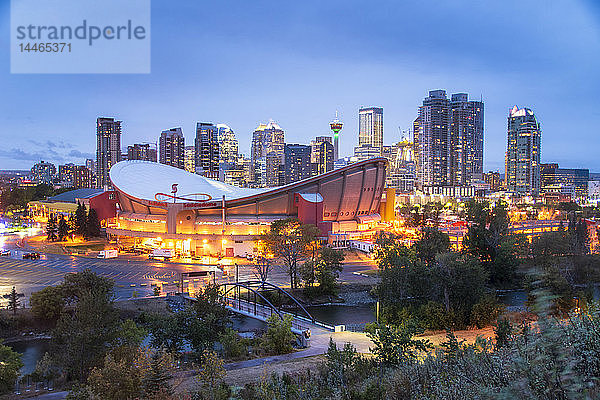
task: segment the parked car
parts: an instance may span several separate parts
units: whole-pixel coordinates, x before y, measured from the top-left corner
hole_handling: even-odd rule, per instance
[[[40,259],[40,254],[36,252],[27,252],[29,253],[24,253],[22,257],[24,259]]]
[[[0,252],[0,256],[9,256],[11,255],[11,251],[9,250],[4,250]]]

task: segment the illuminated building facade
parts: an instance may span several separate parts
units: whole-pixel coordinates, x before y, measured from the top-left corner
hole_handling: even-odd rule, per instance
[[[101,188],[110,188],[109,172],[113,165],[121,161],[121,121],[117,121],[113,118],[105,118],[101,117],[97,119],[97,135],[96,168],[96,187]]]
[[[559,165],[555,163],[548,163],[546,164],[540,164],[541,191],[543,193],[556,191],[556,188],[565,188],[561,191],[568,189],[572,192],[573,198],[584,199],[588,198],[588,193],[589,169],[571,169],[559,168]]]
[[[377,107],[364,107],[359,109],[359,138],[358,147],[367,146],[373,147],[378,152],[377,156],[381,156],[383,145],[383,108]]]
[[[147,143],[140,144],[139,142],[128,147],[127,160],[137,160],[157,162],[157,153],[155,148],[151,148],[151,145]]]
[[[508,130],[505,175],[506,185],[506,189],[511,192],[521,195],[525,195],[529,194],[536,196],[539,194],[541,185],[540,172],[541,132],[540,125],[531,109],[514,107],[509,111],[508,122]]]
[[[253,133],[251,148],[251,165],[250,179],[253,187],[275,187],[282,183],[284,160],[285,134],[282,128],[271,119],[268,124],[260,124]]]
[[[41,162],[34,164],[31,170],[32,178],[34,182],[38,183],[52,184],[56,173],[56,168],[54,164],[46,162],[42,160]]]
[[[173,128],[168,130],[162,131],[159,141],[159,162],[162,164],[169,165],[180,169],[184,169],[184,155],[185,141],[181,128]]]
[[[195,173],[213,179],[219,179],[219,166],[220,154],[218,130],[217,126],[211,123],[197,123],[195,142]]]

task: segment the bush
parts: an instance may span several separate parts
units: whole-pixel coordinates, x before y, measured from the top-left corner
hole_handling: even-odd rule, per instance
[[[247,356],[248,352],[248,339],[241,338],[236,331],[230,328],[227,328],[224,333],[221,333],[218,338],[219,343],[223,346],[223,357],[231,359],[239,359]]]
[[[478,303],[473,306],[470,317],[470,323],[479,329],[488,326],[497,319],[500,314],[504,311],[505,307],[503,304],[498,303],[495,297],[490,295],[487,295],[482,297]]]
[[[292,316],[287,314],[284,315],[282,320],[278,315],[274,313],[267,319],[268,328],[263,336],[261,342],[261,347],[269,354],[276,355],[290,353],[293,349],[292,343],[295,341],[295,335],[291,332],[292,320]]]

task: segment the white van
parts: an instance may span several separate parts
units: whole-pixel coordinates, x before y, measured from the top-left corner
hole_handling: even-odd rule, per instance
[[[118,250],[104,250],[100,251],[97,257],[98,258],[102,258],[106,259],[113,258],[117,258],[118,256]]]
[[[167,249],[159,248],[157,249],[153,249],[149,255],[149,259],[160,259],[167,260],[171,258],[175,257],[175,250],[173,249]]]

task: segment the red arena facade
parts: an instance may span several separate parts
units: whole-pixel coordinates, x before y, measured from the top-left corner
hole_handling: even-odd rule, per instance
[[[145,240],[159,242],[152,244],[176,249],[179,253],[192,255],[209,254],[220,254],[228,256],[238,256],[253,252],[256,238],[268,229],[273,221],[296,216],[301,222],[315,224],[330,241],[338,239],[342,233],[367,231],[380,221],[387,162],[383,157],[360,162],[294,183],[274,188],[251,189],[232,186],[169,166],[147,161],[122,161],[111,167],[110,178],[118,197],[118,209],[115,221],[107,226],[107,232],[122,242],[132,239],[138,242]]]

